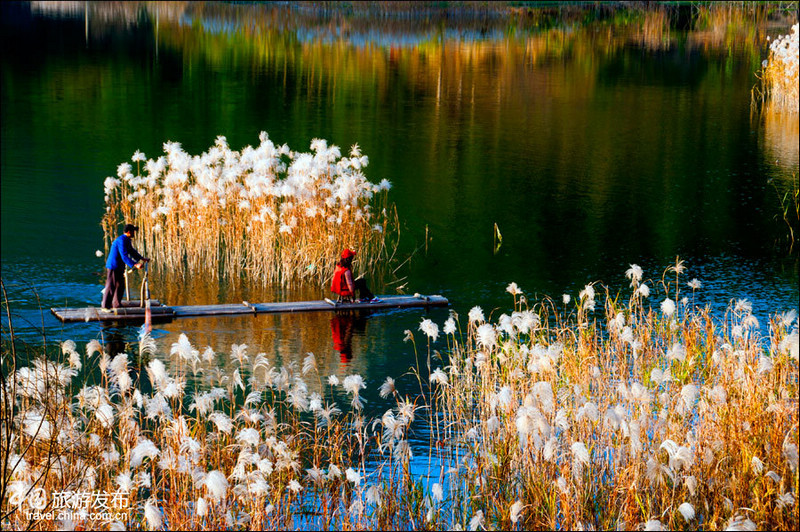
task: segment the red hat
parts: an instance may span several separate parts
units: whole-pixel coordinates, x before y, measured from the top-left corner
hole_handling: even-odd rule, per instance
[[[342,251],[341,256],[342,259],[346,259],[352,257],[356,255],[356,253],[350,249],[347,249],[347,248]]]

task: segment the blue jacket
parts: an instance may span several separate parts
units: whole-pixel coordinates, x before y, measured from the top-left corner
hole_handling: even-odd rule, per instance
[[[133,248],[130,237],[125,234],[121,234],[113,243],[105,267],[112,270],[124,268],[125,263],[132,269],[137,262],[144,258]]]

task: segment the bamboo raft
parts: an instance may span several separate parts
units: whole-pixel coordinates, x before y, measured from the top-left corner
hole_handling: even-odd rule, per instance
[[[381,309],[446,306],[450,303],[445,297],[438,295],[415,295],[411,296],[380,296],[379,302],[355,302],[349,303],[335,302],[329,299],[298,302],[252,303],[176,306],[164,306],[157,300],[151,300],[151,316],[154,321],[162,321],[185,317],[229,316],[237,315],[326,311],[376,310]],[[124,307],[109,311],[104,311],[97,307],[71,308],[51,308],[51,312],[62,322],[115,321],[144,321],[145,310],[139,301],[125,302]]]

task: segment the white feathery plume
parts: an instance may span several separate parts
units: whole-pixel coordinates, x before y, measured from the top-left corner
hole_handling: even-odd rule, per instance
[[[724,385],[718,384],[710,391],[709,396],[717,405],[725,405],[727,402],[727,393]]]
[[[469,323],[479,323],[485,321],[483,310],[479,306],[475,306],[469,311],[468,315]]]
[[[778,321],[779,319],[780,324],[787,328],[791,326],[791,325],[797,317],[798,313],[794,309],[777,315]]]
[[[248,346],[245,344],[233,344],[231,348],[231,352],[230,361],[237,361],[240,365],[246,362],[249,362],[249,358],[246,354],[246,350]]]
[[[533,393],[538,402],[538,404],[542,411],[547,414],[553,414],[555,407],[555,400],[551,384],[547,381],[540,381],[533,385]]]
[[[232,421],[228,415],[223,412],[215,411],[208,416],[208,420],[214,423],[218,431],[228,434],[230,433],[233,427]]]
[[[244,444],[248,444],[255,447],[260,443],[260,437],[259,433],[256,429],[252,428],[245,428],[238,431],[236,438],[238,441]]]
[[[580,422],[584,418],[588,418],[592,423],[597,422],[600,418],[600,414],[598,408],[593,402],[589,401],[580,407],[579,406],[576,416],[576,421]]]
[[[583,290],[579,294],[579,299],[584,300],[584,299],[591,300],[595,300],[596,292],[594,288],[593,284],[590,283],[585,286]]]
[[[346,479],[350,482],[354,484],[355,486],[359,486],[361,482],[361,477],[360,473],[352,468],[348,468],[345,472]]]
[[[778,508],[791,508],[794,506],[796,499],[793,493],[789,491],[777,497],[775,501]]]
[[[111,376],[112,382],[115,382],[122,393],[128,392],[133,382],[128,372],[128,358],[126,353],[120,353],[112,360],[109,366],[111,371]]]
[[[132,490],[134,486],[132,479],[130,471],[126,471],[116,476],[115,482],[119,490],[126,493]]]
[[[151,382],[155,385],[159,387],[166,384],[168,377],[165,366],[161,360],[157,359],[152,359],[147,367],[147,372]]]
[[[28,494],[32,488],[32,487],[29,483],[21,481],[14,481],[8,484],[9,501],[9,505],[14,506],[20,506],[27,501]]]
[[[583,442],[574,442],[571,446],[572,453],[576,463],[586,466],[590,464],[590,459],[589,452],[586,446]]]
[[[683,502],[678,508],[679,513],[683,516],[684,519],[687,523],[695,518],[695,511],[693,506],[687,502]]]
[[[376,485],[372,485],[367,489],[365,497],[366,502],[370,504],[374,505],[378,508],[381,508],[383,503],[380,488]]]
[[[228,482],[224,474],[217,470],[213,470],[206,474],[201,484],[205,486],[208,491],[210,498],[216,502],[220,501],[221,499],[225,497],[228,487]]]
[[[666,450],[669,456],[669,468],[676,472],[682,468],[687,470],[694,462],[694,458],[691,449],[688,447],[678,445],[673,441],[667,438],[658,448]]]
[[[350,393],[356,398],[359,396],[360,390],[366,388],[363,378],[357,374],[346,376],[343,382],[343,386],[346,392]]]
[[[691,409],[699,394],[700,390],[696,385],[690,383],[683,386],[680,393],[686,409]]]
[[[504,408],[510,407],[513,399],[513,394],[511,388],[508,386],[503,386],[497,393],[494,398],[494,402]]]
[[[86,355],[87,359],[92,357],[96,353],[103,353],[103,348],[99,341],[94,339],[87,343],[86,348]]]
[[[324,473],[321,469],[315,466],[306,470],[306,476],[309,481],[313,484],[322,485],[325,481],[325,477]]]
[[[196,362],[199,358],[199,352],[193,348],[185,333],[181,333],[178,342],[172,344],[170,354],[173,355],[177,354],[182,360],[189,362]]]
[[[302,370],[302,374],[305,375],[312,371],[317,372],[317,367],[316,358],[313,352],[308,352],[304,360]]]
[[[109,429],[113,426],[114,420],[114,410],[111,404],[105,403],[97,408],[95,412],[95,416],[98,421],[105,429]]]
[[[396,391],[394,378],[388,377],[386,379],[379,389],[379,394],[381,398],[386,398],[391,395]]]
[[[798,361],[800,354],[800,335],[796,329],[791,334],[787,335],[779,344],[779,352],[786,354],[796,362]]]
[[[484,323],[478,327],[476,335],[478,344],[479,345],[485,348],[490,349],[496,345],[497,333],[494,327],[488,323]]]
[[[755,474],[758,475],[762,474],[764,466],[763,462],[756,456],[753,456],[751,460],[751,466]]]
[[[485,518],[484,520],[484,514],[482,510],[477,510],[473,517],[470,520],[469,525],[469,529],[474,531],[484,527]]]
[[[792,471],[792,472],[796,472],[798,468],[798,448],[796,444],[785,442],[783,448],[783,452],[784,456]]]
[[[727,531],[736,531],[751,532],[757,530],[756,524],[752,521],[744,516],[739,515],[737,514],[728,521],[726,528]]]
[[[688,490],[689,490],[690,496],[694,496],[696,492],[697,486],[697,480],[695,476],[690,475],[685,478],[684,483]]]
[[[203,497],[199,497],[195,506],[195,512],[198,517],[205,517],[208,513],[209,508],[207,501]]]
[[[437,324],[433,322],[429,319],[423,319],[419,327],[422,332],[425,333],[428,338],[434,341],[438,339],[439,332],[439,328]]]
[[[62,354],[68,355],[69,364],[72,369],[80,370],[82,366],[80,358],[80,355],[77,351],[75,342],[71,340],[65,340],[61,345]]]
[[[213,362],[216,356],[216,354],[213,349],[209,346],[207,346],[203,352],[202,354],[202,358],[205,362],[209,362],[209,363]]]
[[[629,269],[626,271],[626,275],[631,281],[631,287],[634,287],[639,284],[642,278],[643,272],[642,268],[635,264],[631,264]]]
[[[672,316],[676,310],[676,306],[674,301],[670,298],[666,298],[660,305],[662,313],[668,318]]]
[[[516,296],[522,294],[521,290],[515,282],[511,282],[506,288],[506,291],[512,295]]]
[[[443,490],[442,485],[438,483],[434,483],[431,488],[432,499],[436,502],[441,502],[443,499]]]
[[[233,385],[243,391],[245,390],[245,385],[241,376],[240,369],[235,367],[233,374],[232,381]]]
[[[161,511],[157,504],[153,499],[149,499],[145,504],[144,510],[144,514],[149,530],[157,530],[162,528],[162,516]]]
[[[510,509],[509,516],[510,520],[515,524],[518,522],[523,508],[523,504],[520,500],[516,500],[512,505]]]
[[[335,480],[341,477],[342,473],[339,467],[331,463],[329,465],[328,472],[327,476],[328,480]]]
[[[151,440],[144,438],[138,442],[138,444],[132,449],[130,457],[130,466],[133,468],[139,467],[145,458],[153,459],[160,454],[159,450]]]
[[[444,386],[448,384],[448,379],[447,375],[441,368],[437,368],[430,376],[430,383],[437,383]]]
[[[677,342],[678,343],[673,344],[667,353],[667,358],[671,360],[676,360],[682,362],[686,359],[687,353],[686,348],[681,343]]]

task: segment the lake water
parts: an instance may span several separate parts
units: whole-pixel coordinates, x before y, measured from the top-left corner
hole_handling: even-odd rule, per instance
[[[642,265],[652,288],[678,256],[686,263],[685,279],[702,281],[694,302],[722,312],[731,299],[748,298],[766,333],[769,314],[798,307],[798,246],[790,252],[778,198],[797,181],[798,158],[797,121],[752,111],[751,92],[767,48],[766,37],[788,32],[788,23],[745,14],[727,18],[618,12],[605,7],[583,11],[555,8],[508,19],[493,13],[381,12],[369,16],[287,6],[163,5],[58,3],[2,4],[2,277],[9,291],[17,335],[34,344],[45,331],[48,340],[136,342],[137,327],[104,327],[97,323],[62,324],[49,314],[49,307],[99,305],[103,262],[94,252],[102,247],[103,180],[138,149],[156,158],[167,140],[180,142],[191,155],[206,151],[221,134],[234,150],[256,144],[261,130],[295,150],[306,150],[316,136],[346,149],[357,142],[371,161],[365,172],[374,183],[388,178],[401,223],[400,261],[413,254],[382,292],[442,294],[452,301],[451,309],[464,317],[474,304],[497,316],[513,305],[505,286],[515,281],[531,300],[577,293],[589,282],[602,281],[614,293],[628,289],[624,273],[631,263]],[[448,309],[377,312],[344,325],[352,328],[352,357],[344,357],[334,349],[332,314],[319,314],[191,319],[156,325],[154,333],[164,352],[185,332],[194,346],[229,353],[232,344],[247,344],[249,353],[267,352],[276,363],[301,362],[307,352],[316,352],[322,374],[363,374],[371,407],[381,410],[377,389],[386,376],[399,377],[415,364],[413,344],[403,342],[404,330],[412,330],[423,347],[420,321],[427,316],[442,325]],[[161,277],[150,286],[154,296],[170,304],[317,299],[328,294],[324,287],[263,288],[260,284],[229,286]],[[495,226],[503,237],[496,250]],[[442,338],[432,348],[446,348]]]

